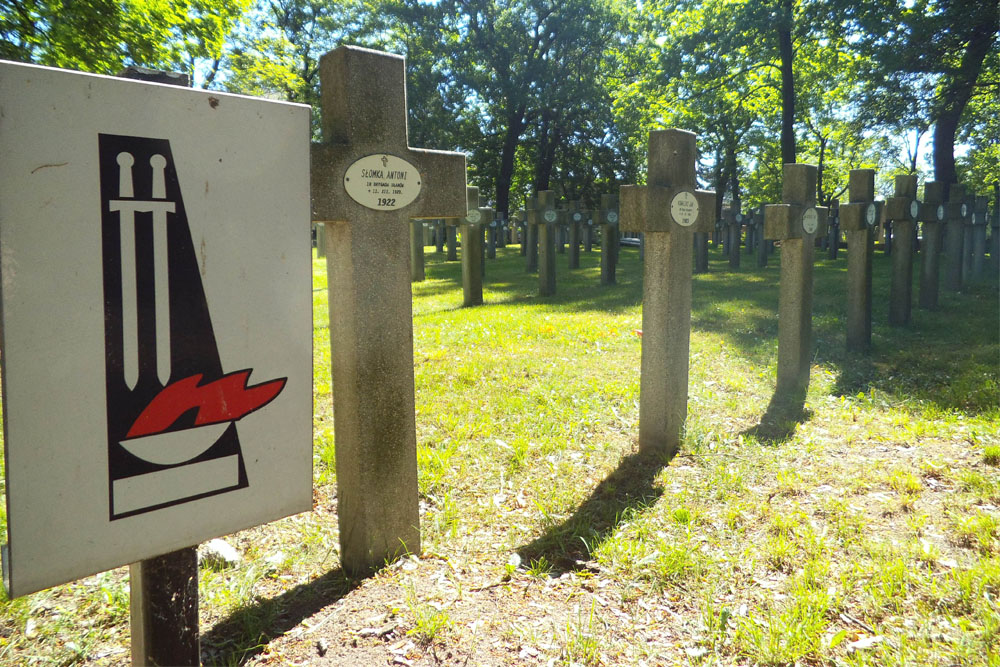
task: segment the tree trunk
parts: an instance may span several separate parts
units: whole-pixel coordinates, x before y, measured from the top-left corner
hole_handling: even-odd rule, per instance
[[[524,106],[508,114],[503,146],[501,154],[500,167],[496,182],[497,211],[501,212],[509,218],[510,210],[510,191],[514,170],[516,151],[520,137],[525,128],[524,115]]]
[[[782,161],[787,164],[796,163],[796,150],[794,129],[795,93],[793,71],[793,50],[792,31],[794,19],[793,14],[794,10],[792,0],[782,0],[782,17],[779,23],[778,32],[782,84],[781,85],[782,111],[781,141]]]
[[[970,39],[957,70],[943,79],[939,97],[941,101],[935,121],[933,155],[935,180],[949,184],[957,182],[954,152],[955,137],[961,117],[971,97],[985,58],[994,42],[1000,22],[1000,2],[987,0],[990,6],[981,13],[982,21],[969,30]]]

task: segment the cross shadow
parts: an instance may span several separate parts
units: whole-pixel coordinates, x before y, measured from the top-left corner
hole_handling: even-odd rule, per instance
[[[278,637],[300,624],[304,620],[344,597],[360,585],[363,580],[348,577],[340,567],[314,580],[290,589],[272,598],[260,599],[239,608],[201,637],[202,657],[204,666],[242,664],[263,651],[271,639]]]
[[[611,535],[622,522],[628,521],[633,514],[653,505],[664,491],[653,483],[668,462],[660,456],[635,453],[624,458],[617,468],[598,484],[590,496],[577,509],[573,515],[560,524],[549,528],[545,533],[516,551],[526,565],[545,559],[556,574],[572,570],[586,569],[593,553],[604,540]]]
[[[786,391],[781,392],[775,391],[771,398],[768,407],[757,425],[743,431],[741,435],[753,437],[762,444],[777,445],[782,444],[791,439],[798,425],[810,419],[813,411],[805,409],[805,402],[807,389],[803,388],[794,392]]]

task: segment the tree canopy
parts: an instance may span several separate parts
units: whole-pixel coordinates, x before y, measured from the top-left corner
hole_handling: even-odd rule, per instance
[[[699,133],[701,179],[733,207],[756,205],[779,197],[781,162],[807,161],[819,167],[818,199],[824,204],[844,194],[850,168],[877,167],[885,193],[893,173],[932,169],[923,176],[948,183],[962,180],[981,193],[1000,177],[1000,59],[997,0],[559,0],[0,0],[0,58],[112,74],[129,64],[187,72],[199,86],[314,104],[318,101],[318,57],[341,43],[354,43],[407,55],[411,142],[417,145],[467,152],[471,179],[503,214],[517,208],[529,190],[548,189],[595,206],[600,194],[643,179],[646,137],[652,128],[679,127]]]

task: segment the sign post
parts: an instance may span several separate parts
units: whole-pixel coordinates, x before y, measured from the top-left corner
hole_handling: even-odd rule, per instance
[[[482,253],[484,224],[491,215],[483,215],[492,213],[491,209],[479,208],[479,187],[468,186],[466,190],[467,204],[467,213],[462,226],[462,269],[463,291],[463,305],[467,307],[483,304],[482,286],[483,282],[483,262]]]

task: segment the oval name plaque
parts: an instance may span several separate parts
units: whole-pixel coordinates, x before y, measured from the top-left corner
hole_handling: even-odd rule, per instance
[[[419,171],[415,166],[403,159],[389,154],[374,154],[360,158],[347,168],[344,178],[344,187],[349,196],[356,202],[366,208],[379,211],[391,211],[400,209],[412,203],[420,194],[422,181]]]
[[[945,214],[945,210],[944,206],[939,204],[936,210],[936,216],[938,221],[944,220]]]
[[[573,221],[575,222],[579,222],[581,221],[583,217],[581,213],[580,212],[576,212],[574,213],[573,214]]]
[[[608,211],[606,216],[608,223],[613,224],[618,222],[618,213],[614,211]]]
[[[964,218],[968,216],[968,207],[964,202],[961,206],[960,210],[960,214],[962,218]]]
[[[549,209],[544,212],[543,217],[545,221],[551,223],[556,221],[557,215],[556,211]]]
[[[816,232],[818,228],[818,213],[814,207],[811,207],[804,212],[802,216],[802,227],[804,232],[808,234],[812,234]]]
[[[919,204],[917,200],[911,200],[909,209],[910,213],[910,216],[915,219],[918,217],[919,211]]]
[[[481,212],[477,209],[469,209],[466,217],[466,221],[473,224],[480,222],[482,216]]]
[[[699,211],[699,206],[696,196],[692,193],[685,190],[674,195],[670,204],[670,211],[672,219],[678,224],[684,227],[688,227],[692,225],[696,222]]]
[[[873,203],[869,203],[866,209],[865,215],[867,224],[870,228],[875,225],[877,217],[877,206]]]

